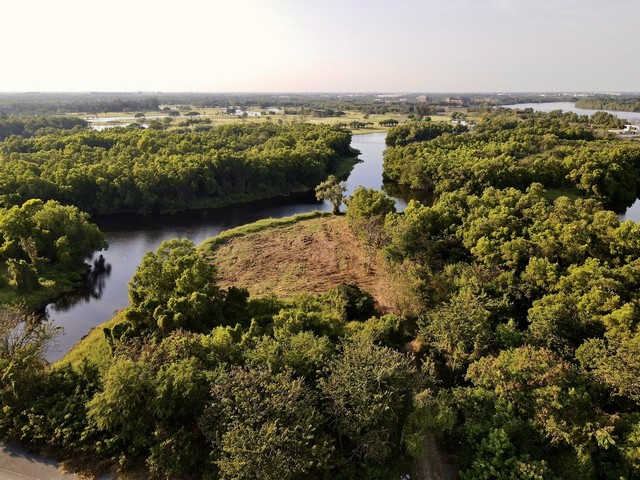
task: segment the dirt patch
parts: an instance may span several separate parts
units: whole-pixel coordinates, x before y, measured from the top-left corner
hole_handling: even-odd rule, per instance
[[[439,447],[435,438],[432,434],[426,434],[423,440],[424,456],[414,464],[415,472],[414,472],[416,480],[458,480],[459,476],[456,467],[448,461],[446,453]]]
[[[348,227],[345,217],[325,217],[300,222],[293,225],[270,229],[231,240],[216,249],[214,256],[219,272],[219,284],[224,287],[234,285],[248,288],[252,295],[261,295],[273,292],[278,296],[289,297],[299,292],[322,293],[341,283],[353,283],[373,295],[381,311],[399,314],[407,313],[406,301],[403,294],[406,290],[402,276],[392,271],[380,257],[369,260],[366,250]]]

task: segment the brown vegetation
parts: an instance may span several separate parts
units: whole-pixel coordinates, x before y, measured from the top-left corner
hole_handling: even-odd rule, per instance
[[[408,307],[403,294],[406,289],[400,273],[390,271],[381,257],[373,258],[371,269],[367,268],[368,256],[365,248],[350,230],[344,217],[326,217],[299,222],[293,225],[265,230],[230,240],[216,249],[215,259],[219,272],[219,284],[224,287],[234,285],[248,288],[252,296],[273,293],[279,296],[289,297],[300,292],[315,293],[325,292],[341,283],[353,283],[373,295],[380,311],[392,313],[406,313]]]

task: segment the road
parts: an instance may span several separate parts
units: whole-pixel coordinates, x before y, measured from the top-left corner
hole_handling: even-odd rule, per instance
[[[58,463],[53,460],[29,453],[25,448],[13,446],[0,443],[0,480],[79,480],[80,477],[74,475],[62,473],[58,468]]]

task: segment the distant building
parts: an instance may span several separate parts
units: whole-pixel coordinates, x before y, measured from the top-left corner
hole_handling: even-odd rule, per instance
[[[470,127],[474,127],[476,124],[473,122],[468,121],[463,119],[453,119],[449,122],[452,124],[458,124],[464,126]]]
[[[467,98],[461,97],[446,97],[445,99],[447,103],[459,106],[463,106],[468,100]]]

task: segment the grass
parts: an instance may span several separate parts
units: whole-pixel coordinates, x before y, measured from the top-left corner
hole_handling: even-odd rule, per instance
[[[352,170],[355,165],[362,161],[354,157],[344,157],[339,159],[334,167],[332,174],[339,178],[346,177]]]
[[[244,225],[224,231],[215,237],[206,240],[198,247],[205,251],[218,245],[226,243],[229,239],[241,237],[269,229],[287,226],[303,221],[321,217],[332,216],[330,212],[313,211],[308,213],[298,214],[293,216],[281,218],[269,218],[260,220],[256,222]]]
[[[569,198],[573,200],[580,198],[584,198],[584,196],[577,188],[573,187],[554,187],[552,188],[546,188],[545,190],[544,197],[551,202],[555,201],[558,197],[564,196]]]
[[[407,290],[403,277],[394,269],[390,269],[381,256],[369,252],[349,228],[345,216],[325,215],[300,215],[273,222],[260,222],[222,233],[220,237],[208,240],[200,246],[205,257],[216,265],[219,285],[223,288],[234,286],[247,288],[252,296],[275,294],[280,298],[289,298],[302,293],[313,294],[325,292],[342,283],[353,283],[373,295],[380,307],[380,311],[401,314],[411,311],[404,294]]]
[[[77,290],[82,281],[82,276],[80,272],[66,272],[59,269],[50,269],[43,274],[43,277],[39,278],[40,288],[29,292],[20,291],[12,284],[5,280],[7,276],[6,271],[0,271],[0,278],[4,279],[0,282],[0,305],[18,305],[31,312],[35,312],[40,310],[63,295]]]
[[[68,353],[53,365],[62,367],[68,365],[77,366],[85,360],[101,369],[109,364],[111,357],[111,351],[103,332],[103,328],[113,328],[115,325],[124,321],[124,314],[122,310],[116,314],[112,319],[95,327],[77,343],[74,346]]]
[[[379,122],[385,119],[395,119],[401,124],[409,120],[408,114],[391,113],[383,114],[367,114],[356,111],[345,111],[345,115],[340,117],[317,117],[306,115],[288,115],[280,112],[274,115],[267,115],[259,117],[242,117],[224,114],[219,108],[196,108],[192,110],[201,113],[195,119],[209,119],[212,126],[216,126],[241,122],[259,123],[272,122],[295,123],[303,122],[335,125],[339,123],[348,124],[353,121],[374,123],[374,126],[361,129],[351,129],[351,133],[355,135],[374,133],[386,133],[390,128],[380,126]],[[136,112],[110,112],[99,114],[100,121],[94,122],[95,125],[124,125],[130,122],[112,122],[109,118],[127,116],[133,117]],[[169,128],[181,127],[190,117],[181,116],[175,117]],[[449,121],[451,117],[443,115],[431,115],[432,121]],[[95,114],[70,114],[86,118],[95,118]],[[165,112],[143,112],[148,116],[161,115]],[[133,119],[141,124],[152,119]],[[262,111],[259,107],[246,108],[252,111]]]

